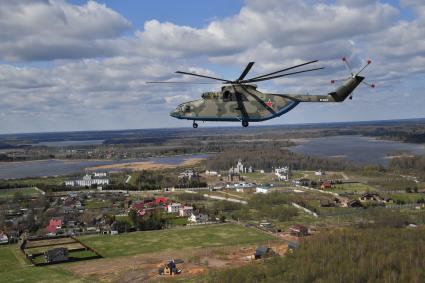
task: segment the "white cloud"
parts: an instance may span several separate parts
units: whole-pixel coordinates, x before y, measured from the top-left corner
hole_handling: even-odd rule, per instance
[[[95,57],[105,55],[112,55],[115,51],[111,39],[115,38],[130,28],[130,23],[122,16],[105,6],[94,1],[88,1],[85,5],[79,6],[69,4],[62,0],[38,1],[19,1],[1,1],[0,6],[0,56],[3,60],[16,61],[49,60],[61,58],[74,58]]]
[[[180,26],[170,22],[146,21],[143,29],[131,35],[122,33],[130,30],[131,24],[124,17],[104,5],[91,1],[79,6],[59,0],[41,1],[20,1],[0,2],[0,59],[21,62],[18,66],[4,65],[0,67],[0,113],[0,132],[110,128],[138,128],[160,126],[183,125],[168,116],[168,112],[181,102],[197,98],[204,91],[219,88],[214,85],[189,86],[171,85],[144,85],[147,80],[196,80],[192,77],[173,74],[177,69],[221,77],[229,76],[227,70],[232,70],[231,76],[238,76],[236,66],[244,67],[246,63],[253,60],[257,62],[250,75],[260,74],[313,59],[322,60],[317,66],[326,66],[323,71],[276,80],[274,84],[265,85],[270,91],[324,93],[331,90],[330,79],[346,77],[347,72],[339,58],[348,57],[356,70],[370,57],[375,63],[364,73],[379,85],[377,90],[358,88],[353,101],[333,106],[307,104],[287,114],[281,121],[299,122],[338,121],[354,119],[380,119],[419,116],[425,106],[421,91],[423,84],[417,77],[425,72],[425,24],[422,1],[403,0],[401,5],[416,12],[413,20],[402,20],[396,7],[377,1],[309,1],[248,0],[238,14],[224,19],[215,19],[203,28]],[[410,93],[408,104],[399,98],[398,93]],[[53,61],[38,68],[33,61]],[[274,120],[267,123],[280,123]]]

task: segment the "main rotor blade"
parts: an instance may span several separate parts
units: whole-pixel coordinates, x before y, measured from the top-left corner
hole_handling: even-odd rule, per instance
[[[256,62],[249,62],[248,64],[240,76],[237,80],[238,81],[239,81],[243,80],[250,70],[254,64]]]
[[[289,73],[279,75],[275,76],[268,77],[256,79],[252,79],[240,82],[243,83],[249,83],[263,81],[269,80],[286,76],[302,73],[307,72],[324,69],[324,67],[319,67],[321,68],[317,68],[300,71]]]
[[[257,79],[265,77],[279,73],[290,70],[296,68],[306,65],[311,64],[317,62],[318,62],[318,60],[315,60],[311,61],[301,64],[287,68],[270,73],[260,76],[249,79],[250,80]]]
[[[219,78],[212,77],[210,76],[201,75],[193,73],[186,72],[180,71],[176,71],[176,73],[190,75],[200,77],[216,80],[225,82],[230,83],[231,83],[231,81]]]
[[[170,81],[150,81],[148,82],[144,82],[147,84],[218,84],[218,82],[188,82]]]

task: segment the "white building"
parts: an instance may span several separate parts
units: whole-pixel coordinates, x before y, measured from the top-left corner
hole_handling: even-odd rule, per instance
[[[320,169],[320,170],[315,171],[315,175],[317,176],[321,176],[325,175],[325,172]]]
[[[207,170],[205,172],[206,175],[211,176],[218,176],[218,172],[217,171]]]
[[[242,161],[243,160],[239,159],[237,165],[235,167],[231,167],[229,170],[229,174],[238,174],[247,173],[251,173],[253,172],[253,168],[250,166],[248,167],[243,165]]]
[[[167,212],[170,213],[179,213],[179,211],[182,206],[180,203],[172,203],[167,206]]]
[[[107,177],[107,173],[105,172],[94,172],[93,176],[96,177]]]
[[[98,178],[93,175],[94,176],[87,174],[81,179],[77,180],[69,180],[65,181],[65,186],[76,186],[83,187],[87,186],[89,187],[93,185],[108,185],[109,183],[109,179],[107,178]]]
[[[256,188],[256,193],[260,193],[265,194],[269,193],[271,191],[272,187],[268,186],[259,186],[257,187]]]
[[[231,184],[226,184],[226,188],[231,189],[236,189],[236,191],[243,191],[243,189],[249,188],[253,188],[255,185],[253,183],[249,183],[242,181],[243,182],[233,183],[235,184],[229,183]]]
[[[7,235],[2,233],[1,231],[0,234],[0,244],[8,244],[9,240]]]
[[[290,170],[288,166],[283,167],[275,168],[275,174],[281,182],[282,181],[288,181],[290,176]]]
[[[194,223],[203,223],[208,221],[208,215],[199,213],[193,213],[188,217],[188,221]]]
[[[179,216],[181,217],[190,216],[193,212],[193,207],[191,206],[184,206],[179,209]]]
[[[199,176],[197,172],[193,169],[188,169],[183,172],[179,174],[178,178],[181,179],[191,180],[195,179],[199,179]]]

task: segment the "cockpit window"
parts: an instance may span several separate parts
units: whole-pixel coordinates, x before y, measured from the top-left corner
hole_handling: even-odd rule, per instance
[[[218,93],[214,92],[206,92],[202,94],[202,98],[205,99],[217,99],[218,97]]]
[[[232,101],[232,93],[228,91],[224,91],[226,92],[223,92],[223,101]]]
[[[225,102],[232,101],[236,101],[238,100],[238,96],[241,101],[248,101],[248,100],[245,95],[244,95],[240,93],[233,93],[229,91],[224,91],[223,94],[223,101]]]

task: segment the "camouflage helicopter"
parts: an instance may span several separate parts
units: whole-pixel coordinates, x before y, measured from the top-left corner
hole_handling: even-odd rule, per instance
[[[311,61],[263,75],[245,79],[245,78],[255,63],[250,61],[237,80],[229,80],[188,72],[178,71],[175,73],[193,76],[219,81],[224,84],[220,91],[203,93],[201,99],[185,102],[179,105],[175,110],[171,111],[170,116],[179,119],[193,120],[193,129],[198,127],[197,121],[228,121],[241,122],[243,127],[248,127],[249,122],[260,122],[278,117],[290,111],[301,102],[321,102],[325,103],[334,102],[342,102],[348,97],[352,98],[351,94],[356,87],[362,82],[371,87],[376,87],[362,81],[365,78],[359,75],[372,61],[368,60],[366,65],[356,73],[353,72],[347,60],[344,57],[343,60],[350,72],[350,76],[343,80],[342,84],[333,91],[325,95],[309,95],[289,94],[267,93],[260,92],[254,83],[278,78],[291,75],[323,69],[323,67],[297,71],[287,72],[287,71],[317,62],[318,60]],[[162,82],[147,82],[150,83],[185,83],[164,81]],[[331,83],[337,82],[332,79]]]

